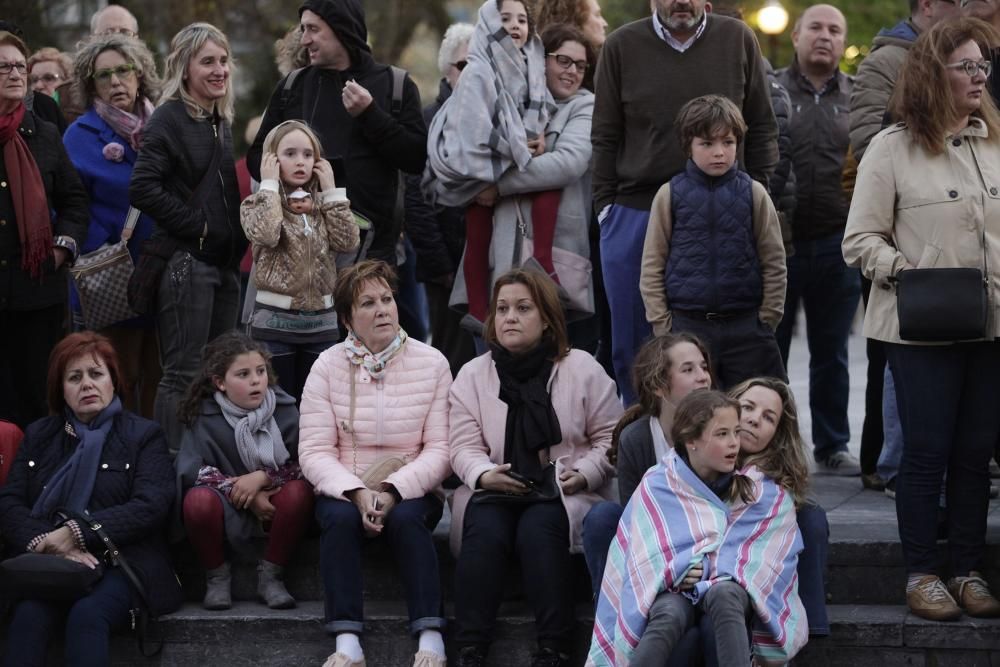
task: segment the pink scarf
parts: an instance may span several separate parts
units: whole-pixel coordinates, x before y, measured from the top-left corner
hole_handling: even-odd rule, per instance
[[[152,104],[148,99],[143,97],[137,103],[139,113],[135,114],[122,110],[98,98],[94,99],[94,108],[97,114],[120,136],[127,139],[134,150],[139,151],[142,140],[142,131],[146,122],[153,112],[154,108]]]

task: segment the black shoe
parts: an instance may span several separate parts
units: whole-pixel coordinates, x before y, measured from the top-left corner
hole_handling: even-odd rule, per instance
[[[531,667],[569,667],[569,656],[560,653],[550,648],[543,648],[533,655],[532,660]]]
[[[460,649],[455,667],[485,667],[486,663],[486,650],[478,646],[467,646]]]

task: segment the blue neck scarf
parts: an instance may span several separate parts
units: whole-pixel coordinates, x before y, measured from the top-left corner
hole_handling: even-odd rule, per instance
[[[111,403],[106,407],[88,424],[81,423],[72,412],[67,409],[67,423],[71,425],[80,441],[76,449],[64,464],[52,475],[32,509],[31,516],[38,518],[48,518],[55,509],[64,508],[80,513],[87,509],[94,487],[105,442],[116,416],[122,412],[121,401],[116,395]]]

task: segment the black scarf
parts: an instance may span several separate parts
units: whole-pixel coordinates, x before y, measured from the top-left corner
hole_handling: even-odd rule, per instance
[[[555,345],[550,339],[545,339],[527,353],[514,355],[499,345],[491,345],[491,351],[501,385],[499,398],[508,405],[503,461],[511,464],[511,469],[540,484],[544,481],[544,472],[539,457],[539,451],[558,444],[562,441],[561,429],[548,392],[547,385],[557,352]]]

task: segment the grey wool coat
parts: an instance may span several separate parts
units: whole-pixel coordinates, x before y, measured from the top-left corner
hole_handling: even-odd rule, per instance
[[[532,238],[532,193],[550,190],[562,190],[553,245],[553,260],[562,286],[568,294],[567,319],[571,321],[589,316],[595,311],[588,231],[592,206],[590,167],[592,146],[590,138],[594,101],[592,92],[581,89],[573,97],[557,101],[557,109],[545,130],[546,145],[544,154],[531,159],[523,171],[513,167],[507,170],[497,183],[500,197],[495,207],[492,242],[490,251],[491,283],[500,275],[531,257],[530,247],[525,247],[523,229]],[[458,269],[449,306],[460,311],[467,310],[467,296],[462,267]]]

